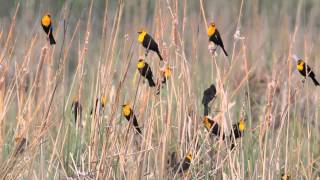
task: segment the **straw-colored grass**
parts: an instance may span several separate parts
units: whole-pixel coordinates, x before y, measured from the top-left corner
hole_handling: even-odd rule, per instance
[[[319,91],[308,78],[303,84],[302,79],[295,69],[295,65],[291,58],[291,54],[299,54],[313,69],[320,80],[320,53],[320,23],[320,0],[264,0],[144,0],[64,1],[32,1],[0,2],[4,4],[0,18],[0,175],[1,179],[178,179],[279,179],[282,173],[289,174],[292,179],[320,179],[320,158]],[[144,56],[145,51],[137,41],[137,32],[142,26],[157,40],[166,64],[160,61],[156,54],[151,52],[145,59],[152,68],[156,80],[160,82],[162,68],[167,65],[172,69],[172,75],[156,95],[156,88],[150,88],[136,70],[136,64],[139,58]],[[210,105],[210,116],[220,123],[228,136],[232,125],[242,117],[246,118],[246,129],[244,137],[237,141],[236,147],[231,151],[229,141],[211,137],[202,123],[203,117],[202,92],[214,82],[218,95]],[[217,25],[229,55],[225,56],[219,47],[216,55],[208,50],[207,25],[213,21]],[[57,45],[50,46],[40,25],[40,18],[47,11],[53,17],[54,33]],[[121,106],[125,103],[130,103],[142,129],[142,135],[137,134],[121,114]],[[189,171],[183,175],[173,172],[170,162],[179,163],[189,151],[194,156]],[[82,118],[75,122],[71,107],[74,97],[82,104]],[[107,104],[104,109],[96,108],[96,114],[90,115],[90,110],[100,96],[107,96]]]

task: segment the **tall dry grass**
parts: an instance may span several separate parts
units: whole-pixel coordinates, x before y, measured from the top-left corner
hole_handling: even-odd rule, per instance
[[[100,1],[39,1],[17,2],[6,16],[0,17],[0,144],[1,179],[181,179],[279,179],[282,173],[289,174],[292,179],[315,179],[320,177],[319,125],[318,121],[319,107],[319,92],[308,79],[304,84],[294,68],[290,55],[298,54],[312,66],[319,78],[319,32],[320,2],[316,0],[269,1],[249,0],[214,1],[204,0],[176,0],[140,1],[136,0]],[[144,49],[137,43],[137,30],[143,26],[158,42],[164,58],[174,72],[158,96],[155,89],[151,89],[137,73],[136,64],[139,57],[144,56]],[[242,117],[246,118],[247,129],[243,138],[237,142],[235,150],[230,150],[230,143],[211,137],[203,125],[202,92],[213,83],[217,86],[217,97],[210,105],[210,116],[221,124],[225,133],[229,135],[232,125]],[[215,21],[230,57],[225,57],[219,48],[216,56],[208,51],[207,23]],[[49,46],[39,22],[42,14],[47,11],[51,13],[55,27],[54,33],[58,45]],[[130,103],[144,132],[140,137],[121,114],[121,106],[125,103]],[[178,163],[188,152],[192,152],[193,158],[189,172],[183,176],[173,172],[170,163]],[[160,78],[160,70],[164,65],[155,54],[150,53],[145,59],[150,64],[156,78]],[[71,110],[71,104],[75,97],[83,106],[81,121],[75,122]],[[90,116],[90,110],[100,96],[107,96],[107,106],[103,109],[97,108],[96,114]]]

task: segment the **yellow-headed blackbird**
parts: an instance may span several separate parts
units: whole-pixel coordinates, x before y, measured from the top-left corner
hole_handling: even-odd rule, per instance
[[[78,101],[76,97],[73,99],[73,101],[71,106],[72,112],[74,115],[74,120],[76,123],[78,119],[78,117],[81,123],[82,115],[82,106],[79,101]]]
[[[296,55],[293,55],[293,57],[297,64],[297,69],[302,76],[304,76],[304,78],[310,77],[315,85],[316,86],[320,86],[319,82],[316,80],[315,75],[314,73],[308,65],[300,58]]]
[[[154,87],[156,85],[154,81],[153,80],[153,74],[149,65],[142,59],[140,59],[137,64],[137,67],[140,74],[147,79],[150,87]]]
[[[216,95],[216,89],[213,83],[210,87],[203,92],[202,104],[204,105],[204,116],[207,116],[209,113],[209,109],[208,105],[213,99]]]
[[[228,55],[224,47],[224,45],[219,32],[214,23],[210,23],[209,28],[208,26],[208,30],[207,32],[209,37],[209,41],[211,41],[216,45],[221,47],[227,57]]]
[[[156,52],[160,59],[160,60],[164,60],[163,59],[161,55],[159,50],[158,45],[155,41],[145,30],[142,29],[138,31],[138,40],[143,46],[144,47],[145,47],[147,51],[146,50],[146,54],[148,54],[148,51],[151,50],[155,52]]]
[[[100,100],[100,104],[99,109],[100,107],[100,112],[102,112],[102,111],[106,105],[107,98],[105,97],[107,96],[101,96],[101,98],[99,99],[100,98],[96,98],[95,105],[95,106],[91,108],[90,115],[92,115],[94,109],[95,114],[96,112],[98,107],[99,101]]]
[[[209,117],[207,116],[205,116],[203,122],[208,131],[210,131],[211,135],[217,136],[220,137],[220,135],[222,132],[221,126],[216,122],[213,120],[209,119]],[[225,137],[225,136],[223,133],[222,136],[223,140]]]
[[[142,132],[140,128],[139,127],[138,122],[136,117],[133,113],[132,109],[131,109],[130,105],[126,104],[125,104],[123,105],[122,106],[122,112],[125,117],[129,122],[132,121],[132,123],[138,133],[141,134]]]
[[[283,173],[281,175],[281,180],[290,180],[290,176]]]
[[[175,169],[174,167],[174,172],[177,172],[181,174],[184,173],[186,173],[186,170],[187,172],[191,164],[192,158],[192,154],[190,153],[188,153],[186,157],[185,157],[183,161],[176,165]]]
[[[21,154],[26,150],[27,146],[27,142],[26,138],[22,138],[18,137],[19,138],[15,138],[15,140],[17,144],[14,154],[14,156],[18,156],[16,155]]]
[[[232,131],[230,135],[230,139],[232,143],[231,145],[231,149],[233,149],[235,147],[234,140],[239,138],[243,137],[245,128],[246,128],[245,121],[245,119],[241,118],[237,123],[232,125]]]
[[[165,84],[167,80],[172,74],[172,69],[171,68],[167,66],[168,67],[165,67],[162,71],[161,69],[162,73],[161,71],[162,79],[162,84]]]
[[[49,41],[51,45],[56,44],[56,42],[53,36],[53,29],[51,17],[49,14],[45,14],[42,18],[41,20],[41,24],[43,28],[43,29],[48,36],[49,37]]]

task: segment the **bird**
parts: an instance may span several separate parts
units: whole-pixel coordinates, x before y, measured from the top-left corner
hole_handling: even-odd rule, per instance
[[[171,77],[172,73],[172,69],[168,66],[167,66],[161,69],[162,82],[161,80],[162,85],[163,84],[166,84],[167,79]]]
[[[296,55],[293,55],[293,59],[295,60],[297,64],[296,67],[300,74],[301,74],[306,80],[307,76],[311,78],[315,86],[320,86],[319,82],[317,80],[314,73],[308,65],[300,58]]]
[[[95,105],[95,106],[91,108],[90,115],[92,115],[93,111],[94,110],[96,114],[96,111],[98,107],[99,102],[100,100],[100,105],[99,109],[100,107],[100,111],[101,113],[104,108],[105,108],[107,99],[106,96],[101,96],[99,100],[99,98],[96,98]]]
[[[286,173],[282,173],[281,176],[281,180],[290,180],[290,176],[285,174]]]
[[[107,99],[107,97],[103,95],[102,97],[101,95],[101,106],[103,109],[106,105]]]
[[[179,174],[186,173],[188,170],[191,164],[192,160],[192,153],[188,153],[186,157],[185,157],[183,161],[177,164],[176,165],[174,168],[174,172],[179,173]]]
[[[133,113],[133,111],[130,106],[129,104],[125,104],[123,105],[122,106],[122,112],[125,118],[130,122],[132,121],[132,123],[134,127],[139,134],[142,134],[142,132],[140,128],[139,129],[139,125],[136,117]]]
[[[21,154],[27,149],[27,139],[23,137],[24,138],[20,137],[16,137],[18,138],[15,138],[15,141],[17,144],[16,148],[14,152],[14,156],[18,156],[16,155]]]
[[[243,137],[244,133],[245,128],[246,130],[245,120],[244,118],[240,118],[239,122],[236,123],[232,125],[232,129],[231,133],[229,137],[231,141],[231,150],[235,147],[235,143],[234,141],[239,138]]]
[[[222,49],[225,55],[228,56],[228,54],[225,49],[224,46],[222,39],[218,30],[215,25],[215,23],[211,22],[213,23],[210,23],[208,28],[207,33],[209,37],[209,41],[213,42],[216,46],[220,46]]]
[[[141,75],[141,76],[145,77],[148,81],[149,86],[152,87],[156,86],[156,85],[153,79],[153,74],[149,65],[142,59],[140,59],[137,64],[137,68],[139,72]]]
[[[138,32],[138,42],[142,44],[146,49],[146,55],[147,55],[149,50],[151,50],[155,52],[156,52],[162,62],[163,59],[160,53],[158,45],[155,41],[144,29],[140,29]]]
[[[82,106],[78,100],[77,101],[77,97],[73,97],[75,98],[73,99],[71,107],[73,115],[74,115],[74,120],[76,124],[77,121],[79,117],[80,121],[81,123],[82,115]]]
[[[222,138],[224,141],[225,137],[225,134],[223,133],[222,132],[221,126],[216,122],[213,120],[212,120],[207,116],[205,116],[203,120],[203,123],[208,131],[210,131],[211,135],[217,136],[220,137],[221,132],[222,134]]]
[[[48,36],[49,38],[50,45],[56,44],[56,42],[53,36],[53,29],[51,15],[47,14],[46,14],[42,17],[41,22],[41,24],[43,28],[43,29]]]
[[[203,92],[202,104],[204,105],[204,116],[207,116],[209,112],[209,109],[208,104],[213,100],[216,95],[216,86],[215,88],[214,84],[213,84]]]

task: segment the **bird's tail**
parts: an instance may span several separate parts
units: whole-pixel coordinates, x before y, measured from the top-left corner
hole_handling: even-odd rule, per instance
[[[230,149],[233,150],[235,146],[234,142],[232,142]]]
[[[75,123],[77,123],[77,119],[78,115],[77,109],[75,107],[73,114],[74,112],[74,119]]]
[[[315,85],[316,86],[320,86],[319,82],[318,82],[314,76],[310,76],[310,77]]]
[[[162,62],[163,59],[159,51],[158,49],[157,54]]]
[[[142,134],[142,132],[140,128],[139,127],[135,127],[136,131],[140,134]]]
[[[152,78],[152,77],[148,78],[147,79],[150,87],[155,87],[156,85],[153,79]]]
[[[49,36],[50,45],[56,44],[56,42],[53,36],[52,31],[51,33],[50,31]]]
[[[166,84],[167,79],[165,78],[167,77],[162,77],[162,81],[161,82],[162,84]]]
[[[222,49],[225,55],[228,56],[228,54],[223,46]]]
[[[140,128],[139,127],[136,116],[134,116],[133,118],[133,122],[132,120],[133,125],[138,133],[141,134],[142,134],[142,132]]]
[[[208,104],[204,104],[204,116],[207,116],[209,113],[209,109]]]

